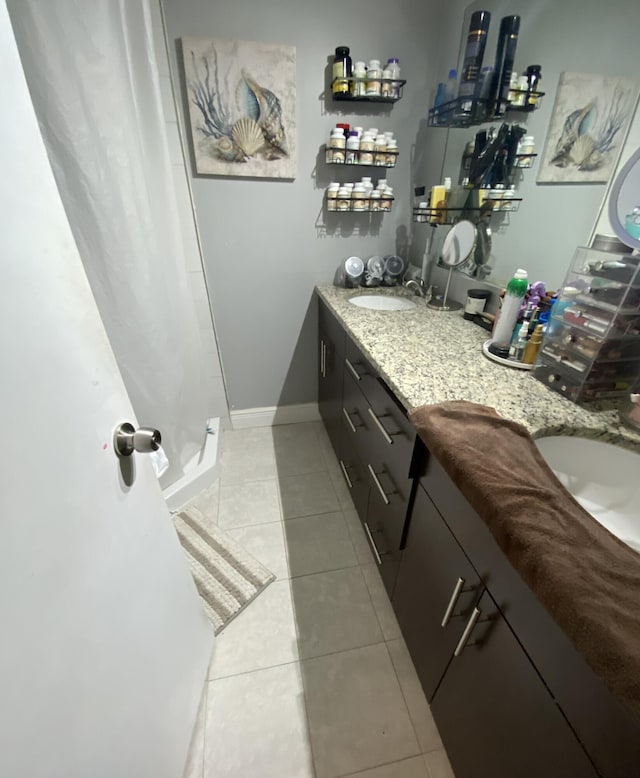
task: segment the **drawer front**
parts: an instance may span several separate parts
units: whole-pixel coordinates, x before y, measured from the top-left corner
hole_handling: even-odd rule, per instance
[[[339,463],[344,478],[361,522],[366,520],[370,490],[370,481],[367,470],[363,465],[357,453],[349,426],[343,416],[342,422]]]
[[[405,523],[408,504],[408,500],[399,493],[391,491],[391,483],[384,473],[375,473],[369,465],[365,465],[370,479],[369,501],[365,528],[371,536],[369,541],[374,543],[378,552],[381,576],[389,595],[393,593],[402,553],[400,549]],[[384,489],[385,497],[381,496]]]

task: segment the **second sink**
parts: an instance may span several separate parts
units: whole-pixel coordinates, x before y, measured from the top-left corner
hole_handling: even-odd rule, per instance
[[[584,438],[565,436],[551,436],[535,440],[536,446],[558,479],[582,507],[586,510],[604,527],[634,550],[640,552],[640,485],[638,477],[640,473],[640,455],[614,445]]]

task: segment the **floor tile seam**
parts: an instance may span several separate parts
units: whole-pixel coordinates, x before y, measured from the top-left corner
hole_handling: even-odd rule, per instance
[[[264,671],[280,667],[284,667],[290,665],[301,665],[302,660],[300,658],[292,660],[273,664],[262,667],[258,667],[251,670],[242,671],[237,673],[232,673],[225,675],[214,677],[208,677],[206,681],[207,684],[211,684],[220,681],[241,676],[251,675],[250,674]]]
[[[236,530],[247,529],[253,527],[262,527],[274,524],[277,525],[282,526],[283,523],[282,520],[277,520],[273,521],[261,522],[256,523],[239,525],[227,526],[218,525],[218,527],[226,532],[232,532]]]
[[[389,641],[385,641],[386,649],[402,696],[407,714],[415,739],[420,755],[427,753],[422,750],[416,726],[414,722],[408,702],[392,655],[388,645]],[[403,637],[395,639],[402,641]]]
[[[357,560],[356,563],[348,565],[343,565],[339,567],[334,567],[327,569],[296,575],[291,575],[291,571],[289,569],[289,580],[297,580],[327,573],[338,572],[342,570],[349,570],[359,566]]]
[[[253,478],[250,480],[242,480],[229,482],[221,473],[220,480],[220,489],[235,486],[243,486],[255,483],[263,483],[269,481],[277,481],[278,479],[277,473],[261,478]]]
[[[299,661],[303,664],[304,662],[347,653],[379,645],[384,645],[384,640],[379,641],[367,642],[359,645],[344,649],[340,649],[311,656],[300,657]]]
[[[373,596],[369,584],[362,568],[363,568],[363,563],[359,562],[358,565],[360,567],[362,575],[372,608],[379,626],[383,639],[385,643],[389,642],[386,637],[384,628],[376,606],[373,600]],[[376,564],[375,561],[364,563],[365,564]],[[384,584],[380,578],[381,584],[384,589]],[[375,572],[379,574],[377,568]],[[386,588],[384,590],[386,594]]]
[[[350,778],[351,776],[358,775],[366,771],[378,769],[381,767],[396,765],[411,760],[422,757],[422,754],[418,753],[413,755],[390,761],[382,762],[371,767],[366,768],[363,770],[358,770],[347,773],[342,773],[338,776],[334,778]]]
[[[304,518],[309,518],[317,516],[321,516],[333,513],[343,512],[343,507],[339,507],[336,509],[322,511],[318,513],[314,513],[306,515],[298,516],[283,517],[283,522],[286,522],[292,520]]]

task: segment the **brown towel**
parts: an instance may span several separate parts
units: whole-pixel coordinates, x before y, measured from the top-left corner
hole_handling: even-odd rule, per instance
[[[494,409],[462,400],[415,408],[408,413],[422,440],[488,527],[510,561],[589,664],[621,701],[640,715],[640,556],[595,521],[561,485],[542,457],[525,428],[499,416]]]

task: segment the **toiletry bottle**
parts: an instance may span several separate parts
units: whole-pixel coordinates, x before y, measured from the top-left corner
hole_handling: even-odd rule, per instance
[[[520,24],[520,16],[514,15],[501,18],[500,30],[496,52],[496,58],[494,70],[493,88],[490,97],[492,104],[489,108],[495,116],[503,116],[508,106],[508,96]]]
[[[389,95],[391,98],[396,100],[400,98],[401,85],[400,80],[400,67],[398,58],[389,58],[384,71],[389,71],[392,81],[390,85],[390,91]]]
[[[538,102],[539,98],[537,94],[532,94],[540,91],[541,73],[541,65],[531,65],[526,68],[525,74],[527,81],[527,87],[528,91],[526,105],[531,108],[535,108]]]
[[[354,66],[353,75],[354,79],[351,83],[351,94],[355,97],[361,97],[365,95],[366,89],[366,69],[364,61],[356,61]]]
[[[524,321],[520,327],[516,336],[510,345],[509,354],[509,358],[515,361],[521,361],[528,341],[528,329],[529,325],[528,321]]]
[[[518,269],[513,277],[508,283],[501,309],[493,332],[492,339],[495,342],[509,344],[515,324],[518,318],[522,301],[527,291],[528,285],[528,275],[526,271],[522,269]]]
[[[473,98],[478,97],[479,81],[490,22],[490,12],[481,10],[473,13],[471,18],[458,90],[458,98],[468,98],[462,102],[461,107],[464,112],[470,112],[473,107]]]
[[[448,78],[446,83],[445,96],[445,102],[450,102],[456,99],[457,74],[457,69],[451,69],[448,74]]]
[[[522,362],[526,364],[532,364],[535,362],[540,346],[542,339],[543,324],[537,324],[534,331],[528,341],[522,357]]]
[[[445,214],[445,207],[444,209],[446,195],[444,185],[438,185],[431,188],[430,201],[430,207],[432,214],[432,221],[440,223],[444,222]]]
[[[352,76],[352,61],[349,55],[350,49],[345,46],[340,46],[336,48],[332,68],[332,74],[333,78],[332,87],[332,92],[334,99],[339,100],[344,99],[348,99],[350,90],[348,78]]]

